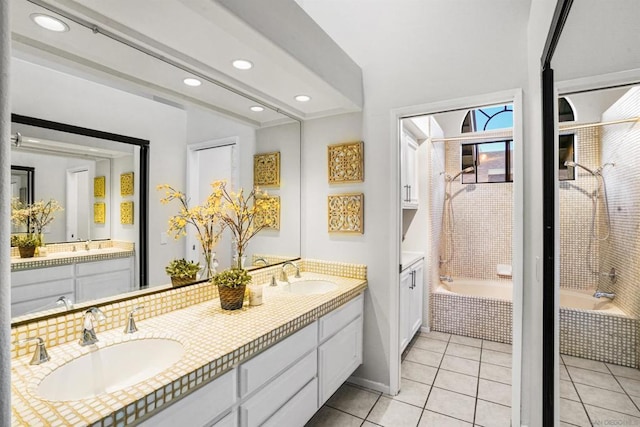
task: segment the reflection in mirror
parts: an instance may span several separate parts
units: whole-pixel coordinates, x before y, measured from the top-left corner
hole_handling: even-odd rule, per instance
[[[34,199],[34,181],[35,169],[34,167],[13,165],[11,167],[11,191],[12,199],[17,199],[21,205],[25,205],[33,203]],[[11,233],[23,233],[27,232],[27,227],[23,225],[19,225],[12,222]]]
[[[136,290],[146,283],[151,289],[137,292],[153,292],[166,288],[171,281],[164,270],[171,260],[184,258],[197,260],[201,256],[192,235],[177,240],[168,236],[168,218],[176,213],[176,207],[159,203],[162,195],[154,189],[159,184],[169,184],[186,193],[195,201],[208,192],[214,163],[222,159],[213,152],[228,145],[226,178],[234,189],[250,189],[254,183],[254,155],[280,152],[279,185],[259,184],[271,194],[280,198],[279,226],[263,230],[249,242],[245,266],[251,270],[259,257],[269,264],[300,257],[300,123],[252,96],[246,97],[217,83],[218,73],[208,67],[194,68],[203,64],[195,61],[171,59],[172,50],[158,56],[143,46],[132,31],[127,39],[112,37],[95,16],[82,15],[84,9],[69,5],[60,17],[68,23],[70,30],[62,34],[46,32],[29,20],[29,14],[46,12],[44,8],[27,0],[17,0],[12,3],[12,106],[14,114],[43,119],[149,141],[148,200],[141,200],[138,190],[128,198],[134,205],[133,227],[141,226],[138,206],[148,202],[147,229],[140,228],[140,241],[134,241],[136,264],[132,267],[135,283],[129,290]],[[66,156],[63,174],[54,179],[47,168],[35,163],[13,160],[14,165],[36,166],[34,200],[48,197],[41,191],[59,181],[58,195],[65,205],[45,234],[48,243],[82,240],[82,244],[72,244],[66,248],[72,256],[85,251],[85,242],[91,239],[90,252],[106,239],[132,241],[116,232],[127,225],[121,224],[119,203],[120,174],[132,172],[138,186],[137,168],[119,165],[128,155],[137,165],[139,154],[130,154],[97,157],[75,152]],[[119,264],[118,268],[106,267],[101,259],[75,265],[90,270],[65,282],[65,287],[48,294],[42,293],[46,286],[28,286],[42,304],[23,308],[30,318],[39,316],[36,310],[52,310],[59,296],[69,296],[78,311],[94,299],[107,297],[104,291],[119,283],[126,283],[122,258],[105,260]],[[89,218],[78,216],[76,228],[67,225],[67,176],[78,169],[87,171]],[[14,128],[30,138],[71,144],[117,151],[113,146],[99,147],[85,141],[69,140],[57,135],[40,135],[36,129],[22,129]],[[218,271],[229,267],[235,253],[227,236],[214,248],[219,262]],[[95,204],[102,202],[94,194],[94,177],[105,178],[105,222],[96,221]],[[12,287],[17,283],[16,276],[25,275],[31,280],[42,273],[46,285],[52,284],[42,268],[12,272]],[[197,76],[203,84],[198,87],[186,87],[182,81],[189,76]],[[13,151],[12,156],[45,156],[41,153]],[[125,293],[95,303],[128,298]],[[48,5],[46,13],[55,15],[57,7]],[[148,244],[148,256],[139,253]],[[81,14],[82,18],[72,19],[73,14]],[[263,109],[254,108],[262,103]]]

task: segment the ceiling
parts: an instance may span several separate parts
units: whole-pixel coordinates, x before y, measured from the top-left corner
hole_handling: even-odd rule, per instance
[[[12,35],[14,56],[54,68],[183,108],[193,105],[213,110],[256,126],[275,124],[284,120],[277,110],[300,120],[359,110],[361,106],[354,102],[289,53],[261,34],[217,2],[210,0],[157,0],[151,7],[149,2],[124,0],[12,0]],[[70,28],[69,32],[56,33],[37,27],[29,17],[32,13],[44,13],[61,18]],[[250,71],[237,70],[230,64],[237,58],[248,59],[255,65]],[[198,77],[204,83],[198,87],[188,87],[181,82],[188,76]],[[248,109],[258,103],[273,108],[257,113]],[[311,96],[311,101],[304,103],[293,100],[299,93]],[[141,47],[144,52],[131,48],[131,44]],[[236,93],[250,94],[250,99]]]

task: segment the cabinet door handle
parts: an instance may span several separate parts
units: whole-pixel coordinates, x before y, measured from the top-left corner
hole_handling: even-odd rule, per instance
[[[409,203],[412,199],[412,186],[410,185],[408,185],[408,192],[407,201],[409,201]]]
[[[413,270],[412,269],[411,274],[412,279],[410,289],[414,289],[415,287],[415,270]]]

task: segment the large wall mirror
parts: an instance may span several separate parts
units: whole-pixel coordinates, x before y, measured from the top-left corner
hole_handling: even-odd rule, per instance
[[[164,60],[134,41],[115,38],[91,29],[85,18],[76,20],[78,12],[69,7],[62,11],[42,1],[12,0],[12,28],[13,50],[11,93],[13,117],[12,134],[20,133],[22,144],[13,144],[11,164],[15,166],[16,194],[27,202],[54,198],[65,208],[44,232],[45,243],[119,241],[132,242],[135,255],[132,292],[149,287],[148,293],[170,288],[165,266],[175,258],[201,259],[199,248],[192,235],[177,239],[168,233],[168,219],[179,211],[178,204],[161,204],[163,192],[155,190],[158,185],[167,184],[186,193],[192,203],[197,203],[210,192],[210,181],[224,178],[233,189],[251,189],[254,184],[254,156],[279,153],[279,183],[263,188],[279,199],[279,226],[262,230],[249,244],[245,264],[249,269],[300,257],[300,122],[253,98],[217,85],[204,67],[190,71],[189,66]],[[39,306],[20,313],[19,322],[65,309],[56,305],[57,295],[47,295]],[[31,18],[39,12],[61,18],[70,28],[60,33],[43,30]],[[219,271],[230,267],[234,252],[229,236],[222,236],[215,250]],[[112,134],[138,141],[148,141],[148,175],[141,167],[140,145],[119,142],[115,139],[91,136],[92,132],[102,135]],[[122,224],[119,205],[130,200],[134,208],[132,224]],[[134,195],[120,195],[121,176],[130,173],[134,180]],[[89,131],[85,135],[39,125],[43,123],[57,123]],[[76,283],[73,298],[76,310],[93,303],[78,292]],[[106,195],[98,200],[94,194],[95,179],[104,177]],[[96,220],[94,207],[95,203],[105,203],[105,219]],[[183,79],[195,76],[203,83],[198,87],[185,86]],[[104,301],[126,298],[126,294],[116,288]],[[81,253],[85,245],[76,247]]]

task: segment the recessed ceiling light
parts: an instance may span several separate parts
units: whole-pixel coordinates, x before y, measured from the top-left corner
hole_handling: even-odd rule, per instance
[[[64,32],[69,31],[69,26],[62,21],[54,17],[47,15],[38,13],[30,14],[30,17],[35,23],[41,27],[51,31],[60,32]]]
[[[254,64],[250,61],[242,59],[237,59],[232,62],[232,64],[236,69],[243,70],[248,70],[252,68]]]
[[[264,107],[256,105],[250,107],[250,110],[254,112],[260,112],[264,111]]]
[[[184,84],[189,86],[196,87],[201,85],[202,84],[200,80],[193,78],[185,78],[183,81]]]
[[[298,95],[294,97],[295,100],[299,102],[307,102],[311,100],[311,97],[307,95]]]

